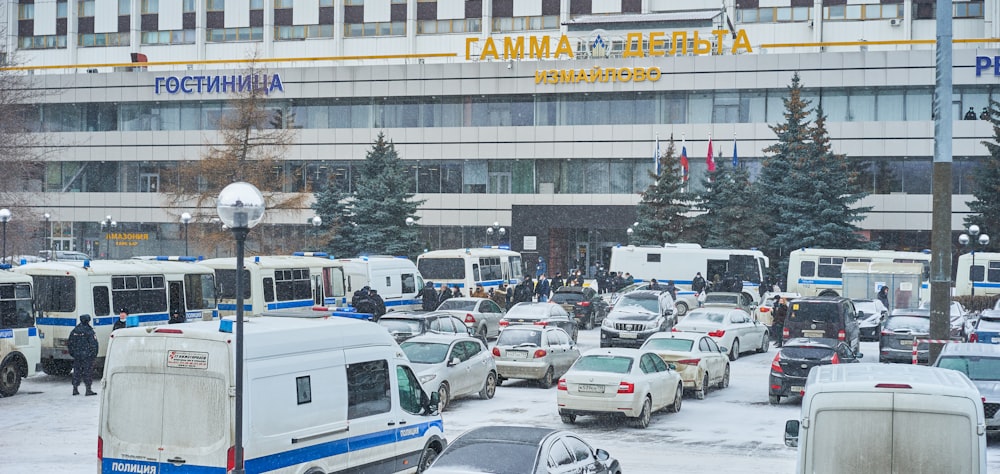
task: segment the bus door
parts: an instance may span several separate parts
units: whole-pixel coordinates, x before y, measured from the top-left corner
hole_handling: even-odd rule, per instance
[[[757,259],[751,255],[730,255],[729,262],[729,268],[732,273],[738,274],[743,281],[759,284],[761,281],[760,268]]]
[[[708,259],[706,266],[706,272],[704,276],[708,281],[717,282],[715,281],[721,282],[729,269],[729,260],[716,260]]]
[[[315,305],[325,305],[325,296],[323,280],[323,275],[317,274],[313,274],[311,277],[311,282],[313,297],[313,301]]]
[[[180,311],[186,316],[186,308],[183,296],[184,294],[183,287],[183,283],[179,281],[168,281],[168,314],[172,314],[176,311]]]

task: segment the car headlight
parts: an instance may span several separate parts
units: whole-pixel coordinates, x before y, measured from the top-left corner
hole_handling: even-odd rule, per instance
[[[436,378],[437,374],[427,374],[419,376],[419,379],[422,384],[425,384],[431,381]]]
[[[614,323],[612,320],[605,318],[602,322],[602,327],[607,327],[605,328],[613,329],[614,327]]]

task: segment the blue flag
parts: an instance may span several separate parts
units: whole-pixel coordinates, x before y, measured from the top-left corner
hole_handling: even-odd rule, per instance
[[[737,168],[739,165],[739,161],[737,151],[737,143],[735,137],[734,138],[734,147],[733,151],[732,162],[733,168]]]
[[[654,155],[654,164],[655,173],[658,177],[660,173],[660,147],[658,139],[658,135],[656,135],[656,141]]]

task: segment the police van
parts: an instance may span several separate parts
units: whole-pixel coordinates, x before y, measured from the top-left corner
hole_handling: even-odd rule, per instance
[[[366,286],[377,291],[384,301],[387,311],[418,310],[422,307],[421,300],[417,298],[417,294],[424,285],[423,279],[416,266],[412,261],[404,257],[380,256],[363,256],[358,258],[338,259],[334,263],[342,268],[348,291],[346,297],[341,301],[336,302],[338,306],[347,306],[354,292]]]
[[[0,271],[0,397],[12,396],[18,391],[22,378],[34,375],[40,363],[41,345],[39,334],[34,324],[32,301],[32,281],[30,277],[7,271]]]
[[[381,326],[348,318],[306,317],[289,312],[273,312],[244,320],[243,430],[245,469],[247,473],[421,472],[445,446],[442,421],[437,409],[437,393],[427,396],[402,349]],[[112,334],[101,389],[98,448],[99,473],[169,472],[174,473],[230,472],[235,466],[235,349],[232,317],[219,321],[202,321],[164,326],[121,329]]]

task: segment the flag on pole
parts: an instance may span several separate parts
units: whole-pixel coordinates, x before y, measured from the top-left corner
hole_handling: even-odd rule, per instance
[[[734,133],[734,140],[733,144],[734,146],[733,150],[732,163],[734,169],[738,167],[739,166],[739,162],[737,150],[737,143],[736,138]]]
[[[686,141],[682,138],[682,151],[680,157],[681,173],[682,181],[685,182],[688,180],[689,172],[689,164],[686,149]]]
[[[716,167],[713,155],[713,146],[711,136],[709,136],[708,151],[706,159],[707,168],[709,172],[714,172]]]
[[[656,134],[655,144],[654,161],[654,165],[655,173],[658,177],[661,171],[660,166],[660,159],[661,155],[659,142],[658,138],[658,134]]]

